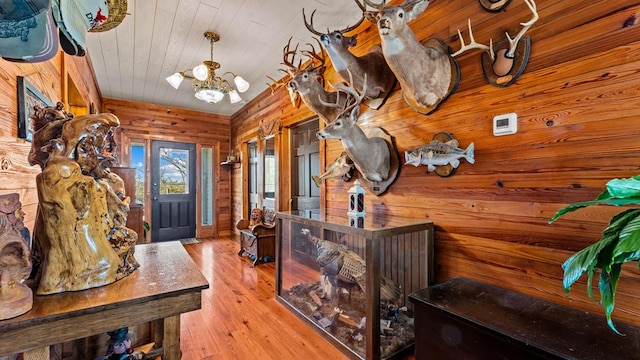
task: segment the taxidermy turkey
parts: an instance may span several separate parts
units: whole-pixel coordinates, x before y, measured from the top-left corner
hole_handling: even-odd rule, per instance
[[[317,247],[317,254],[316,263],[320,266],[323,275],[327,276],[334,288],[342,287],[349,290],[349,299],[351,295],[351,290],[356,284],[365,293],[366,269],[366,262],[356,253],[348,248],[344,245],[321,239],[311,234],[310,230],[302,228],[301,233],[312,243]],[[401,285],[385,277],[381,277],[380,300],[383,303],[397,303],[403,295]]]

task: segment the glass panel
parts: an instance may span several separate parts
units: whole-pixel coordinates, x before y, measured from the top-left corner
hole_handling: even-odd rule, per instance
[[[202,162],[201,166],[202,170],[202,174],[201,179],[202,183],[201,192],[201,204],[202,212],[201,224],[206,226],[213,224],[213,202],[212,198],[213,180],[213,173],[212,162],[213,148],[202,148],[201,158]]]
[[[264,171],[264,197],[270,199],[275,199],[276,183],[276,164],[274,144],[274,138],[270,138],[265,141],[265,148]]]
[[[188,180],[189,168],[189,150],[166,148],[160,147],[160,167],[160,194],[188,194],[189,192]]]
[[[130,151],[131,157],[131,163],[132,167],[136,168],[135,179],[135,197],[137,205],[144,205],[145,187],[145,144],[133,143],[132,142]]]

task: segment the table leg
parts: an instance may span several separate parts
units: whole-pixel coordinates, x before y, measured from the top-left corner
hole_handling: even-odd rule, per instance
[[[175,316],[169,317],[164,319],[164,337],[163,341],[164,359],[167,360],[180,360],[182,355],[180,347],[180,314]]]

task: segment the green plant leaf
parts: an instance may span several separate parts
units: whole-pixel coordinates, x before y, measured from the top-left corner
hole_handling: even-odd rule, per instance
[[[609,181],[606,185],[608,191],[611,195],[613,197],[621,198],[636,197],[640,196],[640,175],[629,178],[623,179],[613,179]]]
[[[608,198],[583,202],[575,203],[561,209],[549,220],[549,224],[553,222],[563,215],[567,213],[575,211],[582,208],[594,205],[607,205],[620,206],[633,205],[640,204],[640,197],[624,198]]]
[[[629,209],[617,214],[610,220],[609,224],[602,233],[606,235],[609,234],[619,234],[622,229],[627,226],[628,223],[640,215],[640,209]]]
[[[630,261],[635,261],[640,259],[640,214],[637,217],[628,222],[626,226],[619,232],[619,240],[612,254],[614,258],[613,263],[622,263]]]
[[[615,294],[621,270],[621,264],[616,264],[611,267],[611,272],[601,271],[600,278],[599,287],[601,298],[601,304],[605,311],[607,323],[612,330],[618,334],[622,335],[615,327],[612,321],[611,315],[615,306]]]
[[[590,267],[597,268],[599,253],[606,247],[611,245],[618,238],[615,236],[605,236],[599,241],[579,251],[569,258],[563,263],[562,268],[564,270],[563,283],[565,292],[569,292],[570,288],[582,275]],[[593,271],[589,271],[589,278],[593,276]]]

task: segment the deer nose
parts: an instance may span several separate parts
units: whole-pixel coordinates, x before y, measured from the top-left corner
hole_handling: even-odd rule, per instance
[[[321,132],[317,132],[316,134],[316,138],[320,140],[324,139],[323,133],[322,135]]]
[[[322,34],[320,38],[320,39],[323,43],[327,43],[329,42],[329,38],[328,34]]]

